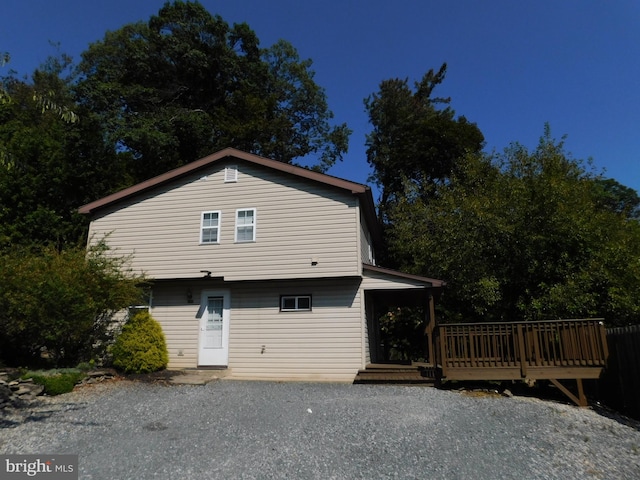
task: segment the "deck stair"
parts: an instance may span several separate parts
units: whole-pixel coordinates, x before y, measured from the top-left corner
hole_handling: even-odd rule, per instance
[[[436,380],[435,369],[432,365],[425,363],[417,362],[407,363],[403,364],[391,363],[384,363],[368,364],[365,369],[359,371],[354,380],[354,384],[417,384],[434,385]]]

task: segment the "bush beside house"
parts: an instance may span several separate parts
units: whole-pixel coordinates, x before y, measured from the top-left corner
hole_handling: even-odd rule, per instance
[[[129,259],[110,255],[105,242],[99,242],[88,251],[84,248],[67,249],[60,252],[52,248],[28,250],[19,248],[0,252],[0,277],[2,281],[0,288],[0,363],[10,367],[37,368],[51,368],[70,367],[93,360],[100,362],[108,345],[112,343],[114,314],[131,305],[139,304],[144,293],[140,287],[144,282],[144,277],[131,273],[128,263]]]
[[[122,332],[117,338],[112,348],[113,366],[127,373],[148,373],[164,369],[168,363],[168,352],[165,338],[160,325],[148,312],[139,312],[131,317],[124,326]]]

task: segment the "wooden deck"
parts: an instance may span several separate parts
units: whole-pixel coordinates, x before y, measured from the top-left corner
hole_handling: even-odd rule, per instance
[[[447,324],[438,326],[437,357],[443,380],[549,380],[577,404],[587,406],[582,386],[582,379],[598,379],[606,363],[608,354],[605,329],[601,319],[531,322],[480,323],[472,324]],[[577,396],[559,381],[569,379],[577,380]]]

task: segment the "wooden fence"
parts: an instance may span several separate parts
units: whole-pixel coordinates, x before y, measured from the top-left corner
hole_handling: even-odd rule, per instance
[[[489,380],[544,379],[551,381],[576,403],[586,406],[586,399],[582,386],[582,379],[598,379],[606,363],[608,353],[605,330],[601,319],[582,319],[553,321],[450,324],[439,325],[438,357],[443,378],[447,380]],[[560,383],[559,379],[575,379],[578,387],[577,397]]]
[[[609,359],[607,368],[598,385],[598,395],[602,402],[618,411],[636,419],[640,419],[640,325],[607,329],[607,338],[609,353]]]

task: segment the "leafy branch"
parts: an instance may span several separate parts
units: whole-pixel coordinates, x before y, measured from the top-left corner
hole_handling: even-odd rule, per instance
[[[53,101],[54,92],[50,91],[45,94],[44,95],[36,91],[33,95],[33,101],[41,108],[41,112],[52,111],[58,115],[62,120],[68,123],[75,123],[79,121],[79,116],[69,108],[63,105],[60,105]]]

